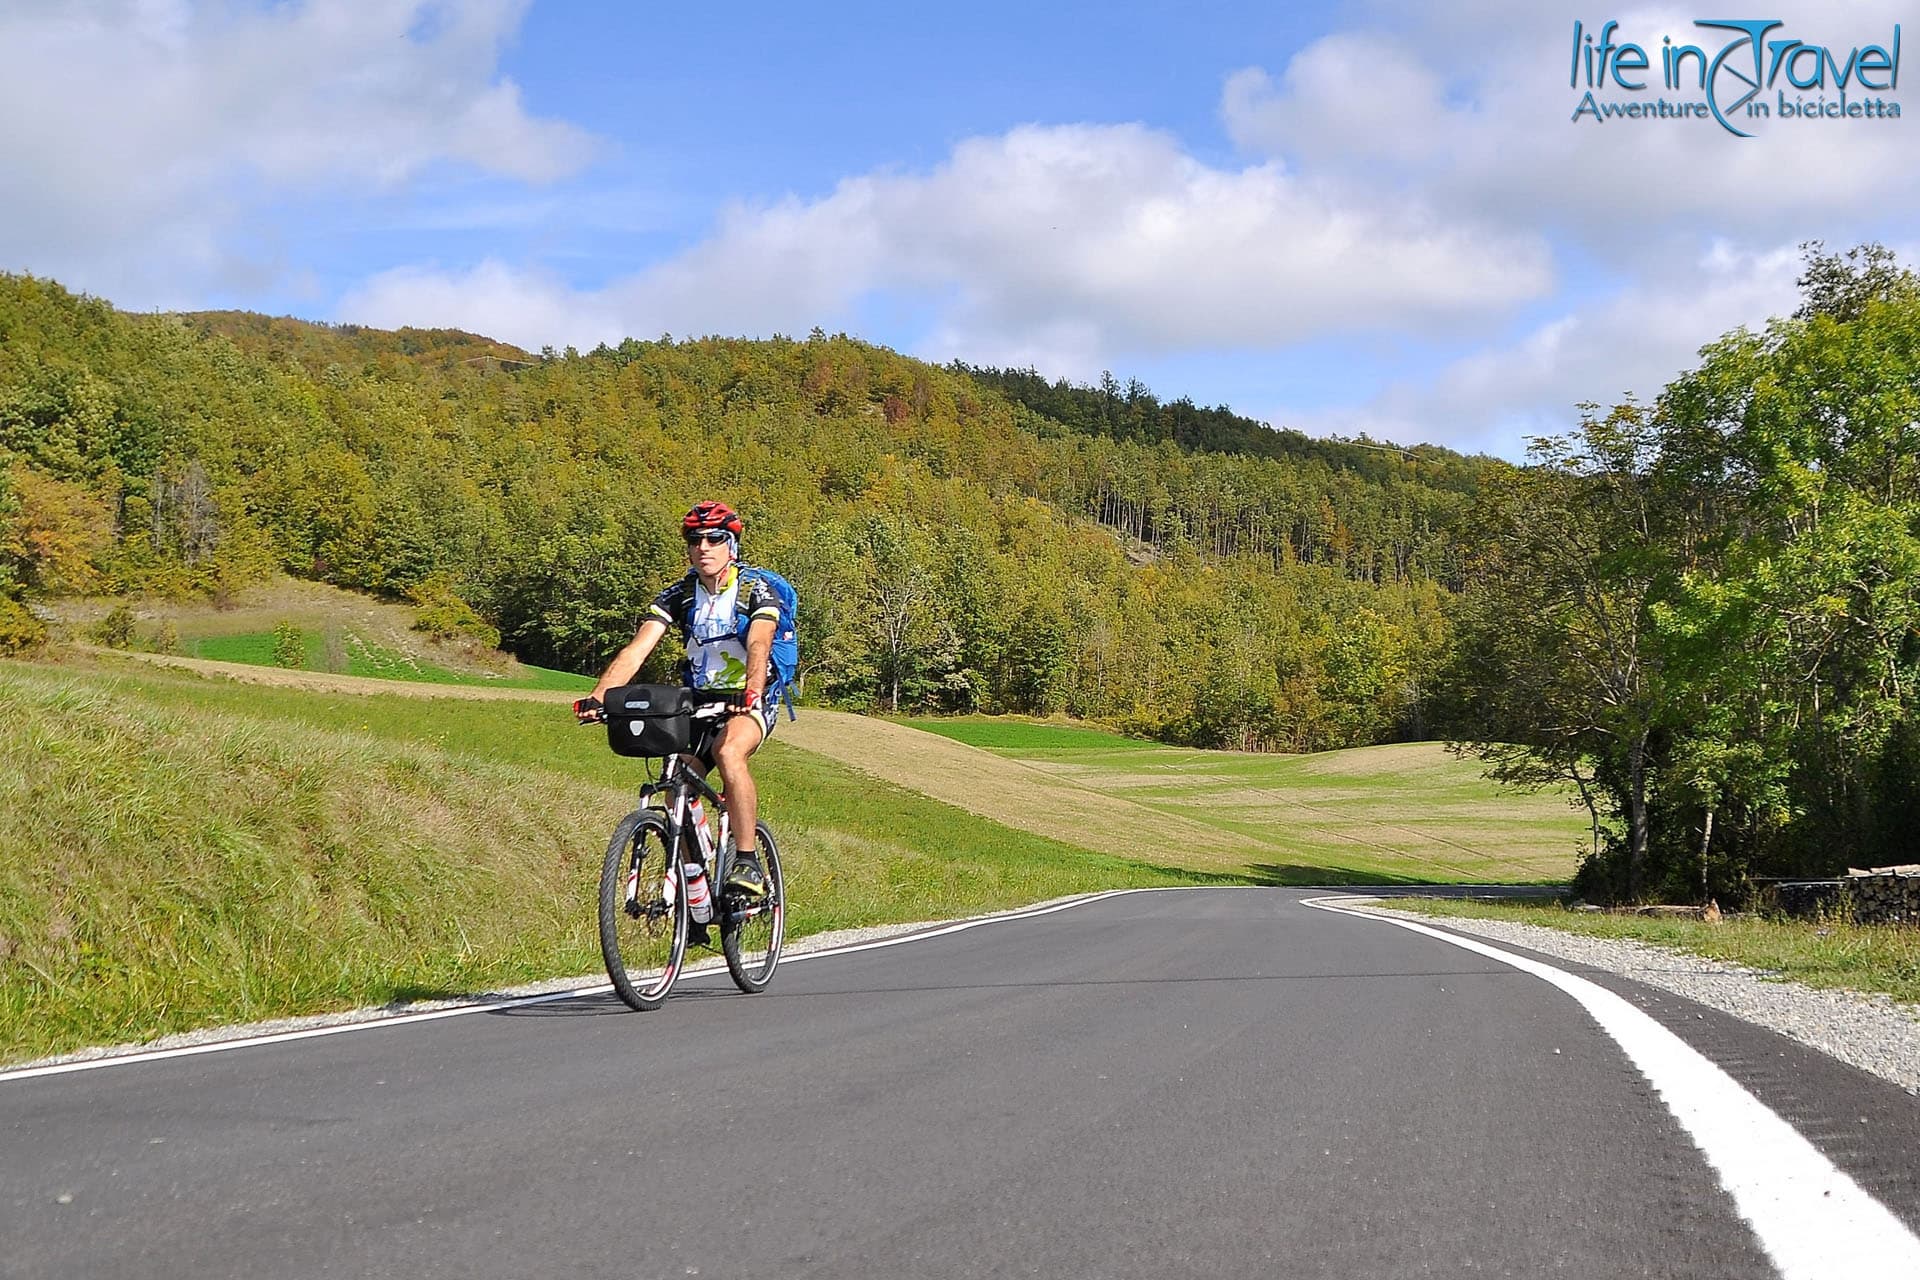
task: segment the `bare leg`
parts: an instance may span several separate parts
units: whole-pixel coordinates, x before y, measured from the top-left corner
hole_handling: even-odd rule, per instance
[[[715,762],[719,771],[726,800],[730,827],[738,853],[750,856],[757,855],[757,791],[748,766],[748,759],[761,743],[764,736],[759,725],[750,715],[736,715],[729,720],[715,751]]]

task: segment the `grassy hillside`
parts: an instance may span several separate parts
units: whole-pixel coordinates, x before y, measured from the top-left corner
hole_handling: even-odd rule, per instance
[[[1162,744],[1081,724],[1050,722],[1015,716],[961,716],[908,719],[908,725],[958,742],[1010,756],[1076,749],[1123,750],[1151,750]]]
[[[195,598],[144,597],[130,600],[96,597],[53,600],[40,606],[52,619],[59,639],[100,640],[107,615],[123,609],[128,630],[112,643],[130,650],[265,667],[285,667],[278,650],[282,628],[298,636],[302,658],[294,669],[402,681],[559,691],[591,689],[592,679],[517,661],[509,654],[474,636],[435,634],[419,625],[429,609],[278,575],[214,602]]]
[[[599,969],[591,909],[604,836],[630,804],[640,767],[610,755],[599,732],[574,728],[564,703],[335,695],[218,682],[160,670],[117,675],[90,668],[0,663],[0,751],[25,768],[0,772],[0,1061],[229,1021],[452,993]],[[793,893],[792,932],[962,914],[1117,884],[1172,884],[1199,878],[1017,832],[774,742],[758,768],[770,816],[783,835]]]
[[[405,649],[395,649],[367,642],[351,632],[338,641],[329,629],[294,628],[303,656],[299,665],[290,666],[279,659],[280,634],[274,631],[252,632],[203,637],[182,644],[187,656],[220,662],[314,671],[331,671],[359,677],[439,684],[475,684],[495,687],[584,692],[592,689],[592,678],[515,662],[514,675],[468,670],[445,666]]]

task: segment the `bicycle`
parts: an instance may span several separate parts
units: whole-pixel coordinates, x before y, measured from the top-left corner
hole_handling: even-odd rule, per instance
[[[726,967],[737,988],[749,994],[765,990],[778,964],[784,941],[784,883],[775,836],[764,822],[755,823],[767,891],[764,898],[747,897],[723,888],[734,850],[723,796],[713,791],[693,762],[720,722],[738,707],[738,696],[659,686],[630,686],[609,691],[602,712],[613,748],[621,754],[666,759],[661,776],[639,788],[639,806],[618,823],[608,844],[600,875],[598,921],[601,951],[616,994],[635,1011],[657,1009],[678,981],[690,943],[710,945],[707,924],[717,924]],[[703,809],[709,803],[718,811],[718,830],[713,830]]]

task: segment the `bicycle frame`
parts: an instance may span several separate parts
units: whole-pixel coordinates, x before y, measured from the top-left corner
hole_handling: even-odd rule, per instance
[[[678,862],[696,861],[706,868],[709,879],[717,887],[726,872],[726,814],[724,800],[681,755],[669,759],[660,779],[648,782],[639,789],[639,805],[643,808],[649,807],[655,797],[659,797],[667,820],[669,846]],[[717,835],[705,823],[695,820],[691,811],[696,800],[715,806],[722,820]]]
[[[713,909],[712,923],[720,924],[726,898],[723,889],[730,862],[728,815],[724,798],[715,791],[692,761],[699,758],[687,753],[669,757],[660,778],[642,785],[638,796],[640,808],[648,807],[655,796],[660,797],[668,826],[668,843],[675,859],[674,883],[678,886],[684,876],[677,870],[691,860],[705,867]],[[694,819],[691,810],[696,799],[714,806],[718,817],[714,828]],[[764,908],[756,903],[745,907],[724,911],[727,924],[751,919]],[[725,713],[702,709],[693,712],[696,719],[715,720]]]

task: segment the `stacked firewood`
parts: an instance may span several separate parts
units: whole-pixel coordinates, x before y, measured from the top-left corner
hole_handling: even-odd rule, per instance
[[[1845,899],[1855,920],[1862,923],[1900,923],[1920,925],[1920,863],[1861,870],[1850,868],[1842,883]]]

